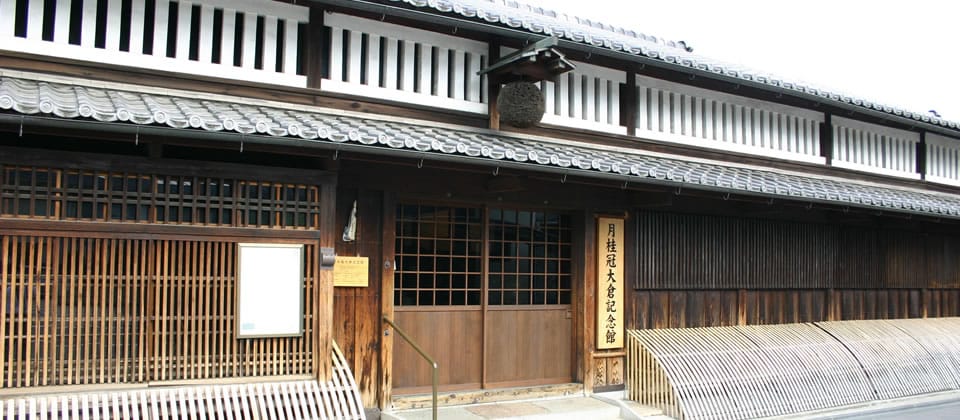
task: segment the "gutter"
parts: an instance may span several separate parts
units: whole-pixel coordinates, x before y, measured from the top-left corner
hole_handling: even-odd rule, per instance
[[[865,107],[764,83],[731,77],[719,73],[692,68],[667,62],[662,60],[594,46],[563,39],[559,39],[559,48],[600,55],[607,57],[678,72],[691,75],[753,88],[832,106],[855,113],[872,116],[885,121],[891,121],[910,127],[954,137],[960,136],[960,132],[937,125]],[[536,34],[522,30],[450,16],[445,16],[435,12],[429,12],[362,0],[308,0],[308,2],[320,5],[329,5],[415,20],[434,24],[458,27],[520,40],[536,41],[549,36]]]
[[[234,145],[241,151],[244,144],[257,144],[326,150],[338,153],[351,152],[416,160],[428,160],[461,164],[468,164],[491,168],[491,172],[495,177],[502,168],[553,174],[564,180],[570,175],[588,178],[608,180],[627,187],[630,183],[655,185],[675,189],[678,196],[684,187],[694,190],[763,198],[771,200],[776,199],[787,201],[822,204],[837,208],[858,208],[867,210],[920,216],[935,219],[953,219],[960,220],[960,216],[905,209],[896,209],[849,202],[841,202],[818,198],[789,196],[675,181],[671,180],[601,172],[576,168],[566,168],[512,161],[393,148],[345,142],[338,143],[327,140],[308,140],[300,138],[271,136],[259,134],[242,134],[233,132],[192,129],[124,123],[0,113],[0,123],[19,126],[21,135],[25,126],[34,126],[66,130],[87,130],[130,135],[131,141],[141,135],[157,136],[162,138],[205,139]]]

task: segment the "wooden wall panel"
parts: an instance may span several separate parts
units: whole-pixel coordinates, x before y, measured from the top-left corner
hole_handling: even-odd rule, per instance
[[[460,389],[479,389],[481,380],[482,324],[482,311],[459,311],[395,311],[395,318],[398,325],[410,327],[406,331],[412,337],[417,340],[427,354],[436,357],[439,365],[443,367],[457,367],[452,369],[440,369],[440,384],[459,384]],[[429,392],[431,384],[431,370],[429,366],[411,346],[402,340],[395,340],[393,372],[394,384],[393,394]],[[455,347],[458,351],[446,351]]]
[[[381,214],[383,210],[382,193],[345,189],[338,192],[336,226],[342,229],[352,211],[354,199],[358,204],[356,240],[351,242],[343,241],[340,229],[337,233],[336,251],[338,255],[368,257],[368,275],[369,283],[367,287],[336,287],[334,293],[333,323],[334,327],[333,336],[339,345],[352,369],[365,406],[376,406],[378,401],[378,379],[381,374],[381,350],[380,339],[383,335],[383,325],[381,319],[382,245],[385,241]]]
[[[960,259],[956,258],[956,251],[960,250],[960,236],[950,236],[937,232],[924,232],[840,225],[669,213],[641,212],[637,216],[639,250],[635,288],[652,290],[713,289],[824,289],[828,288],[869,289],[898,288],[908,289],[960,287]]]
[[[533,309],[507,310],[494,310],[487,313],[486,379],[488,387],[492,388],[527,385],[533,383],[561,383],[570,382],[572,378],[570,331],[571,324],[567,315],[569,307],[550,308],[545,307]]]
[[[800,290],[716,290],[652,291],[639,290],[627,295],[627,313],[626,321],[628,329],[677,328],[812,322],[835,320],[852,320],[914,318],[922,317],[925,309],[928,317],[960,316],[960,289],[839,289],[832,293],[824,289],[805,289]],[[830,316],[830,307],[838,308],[838,316]],[[739,313],[744,314],[741,321]]]

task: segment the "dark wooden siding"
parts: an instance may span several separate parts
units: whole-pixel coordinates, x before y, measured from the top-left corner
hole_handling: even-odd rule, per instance
[[[644,212],[638,215],[638,272],[636,278],[636,289],[769,289],[880,288],[960,288],[960,259],[954,257],[960,248],[960,237],[942,234],[849,226],[727,217]]]
[[[960,316],[960,257],[960,237],[949,233],[821,223],[813,223],[721,216],[642,212],[637,215],[637,259],[635,289],[628,293],[627,328],[658,328],[764,324],[839,320],[950,316]]]

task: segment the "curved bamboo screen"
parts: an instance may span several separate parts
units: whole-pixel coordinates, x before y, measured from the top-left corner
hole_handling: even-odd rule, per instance
[[[667,415],[680,419],[719,419],[750,418],[792,414],[877,400],[948,390],[960,389],[960,318],[822,322],[818,323],[679,329],[629,330],[627,349],[627,397],[642,404],[662,408]]]
[[[67,420],[80,419],[161,419],[165,420],[184,419],[323,419],[363,420],[365,416],[359,393],[351,371],[339,348],[334,342],[332,360],[333,373],[329,381],[308,380],[273,382],[254,382],[239,384],[219,384],[176,387],[142,388],[120,391],[59,394],[0,399],[0,418],[8,420],[30,418]]]

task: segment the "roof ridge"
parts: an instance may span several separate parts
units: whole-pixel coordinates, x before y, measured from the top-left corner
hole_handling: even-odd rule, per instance
[[[502,3],[506,6],[528,11],[535,14],[547,17],[565,20],[580,25],[609,32],[663,45],[669,47],[681,49],[688,52],[692,52],[692,48],[683,40],[674,40],[639,31],[638,29],[630,28],[624,26],[608,24],[601,21],[570,14],[550,8],[539,6],[519,0],[479,0],[484,1]]]

